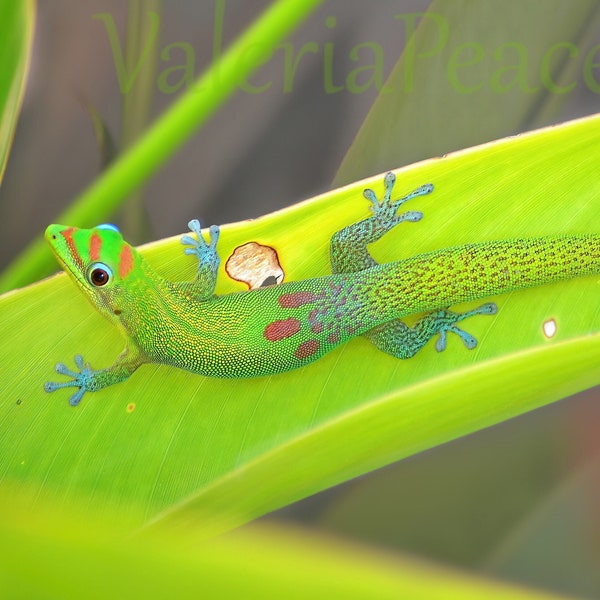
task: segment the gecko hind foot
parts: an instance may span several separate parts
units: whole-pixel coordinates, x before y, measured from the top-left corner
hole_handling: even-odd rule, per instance
[[[384,223],[388,223],[394,226],[404,221],[417,222],[423,218],[423,213],[419,211],[407,211],[397,215],[398,208],[413,198],[429,194],[434,190],[433,184],[425,184],[403,197],[392,201],[391,196],[396,179],[395,173],[389,172],[385,176],[384,180],[385,190],[384,196],[380,202],[375,193],[372,189],[368,188],[363,191],[363,195],[371,204],[371,210],[375,218]]]
[[[447,310],[441,313],[440,319],[447,322],[441,325],[439,332],[439,337],[436,343],[436,350],[440,352],[444,351],[446,347],[447,337],[447,332],[452,332],[459,336],[467,349],[472,349],[477,346],[477,342],[476,338],[467,332],[455,326],[455,324],[463,320],[476,315],[493,315],[497,313],[497,305],[494,303],[486,303],[475,309],[460,314]]]
[[[95,375],[95,371],[91,368],[89,363],[84,363],[84,358],[80,355],[76,355],[74,360],[79,372],[70,369],[62,363],[58,363],[55,367],[55,371],[59,374],[69,376],[73,380],[59,383],[47,381],[44,385],[44,389],[47,393],[51,393],[59,389],[70,387],[75,387],[80,388],[70,397],[69,402],[71,406],[77,406],[80,402],[85,392],[91,389],[91,385],[94,380]]]

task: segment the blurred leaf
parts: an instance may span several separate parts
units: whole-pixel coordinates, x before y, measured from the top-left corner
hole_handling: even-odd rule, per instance
[[[600,460],[596,457],[569,480],[559,487],[506,534],[504,541],[486,563],[487,571],[532,585],[539,583],[557,590],[592,598],[600,595],[600,574],[598,567],[600,556],[600,535],[598,511]]]
[[[126,66],[126,73],[137,73],[131,87],[123,96],[123,105],[121,147],[126,148],[133,144],[147,126],[151,113],[153,93],[156,87],[156,61],[159,53],[160,27],[162,12],[162,0],[129,0],[126,36],[126,44],[124,61]]]
[[[24,0],[20,2],[15,2],[11,0],[1,0],[0,5],[0,60],[2,67],[0,71],[0,182],[5,169],[21,105],[29,62],[32,36],[34,23],[34,0]]]
[[[119,505],[124,519],[135,525],[165,518],[203,526],[206,535],[225,530],[352,477],[600,383],[600,314],[597,308],[598,277],[589,277],[514,293],[498,299],[499,315],[472,319],[468,327],[481,343],[470,353],[454,338],[445,353],[435,353],[432,342],[412,360],[400,361],[375,349],[363,337],[351,341],[310,366],[276,376],[242,380],[209,379],[165,366],[144,366],[127,382],[87,396],[77,410],[68,406],[68,391],[44,394],[43,381],[56,378],[52,367],[80,352],[97,368],[111,364],[124,343],[63,274],[0,298],[4,337],[0,359],[5,374],[0,383],[0,473],[3,480],[29,482],[35,497],[53,496],[71,506],[74,496],[88,496],[108,506]],[[600,186],[597,176],[600,116],[487,145],[412,166],[399,173],[398,194],[431,180],[437,186],[434,194],[414,201],[413,207],[426,213],[423,222],[401,226],[373,246],[378,260],[387,261],[465,242],[560,233],[597,232]],[[223,261],[241,244],[252,240],[276,249],[288,281],[328,273],[328,241],[335,230],[366,215],[369,210],[359,191],[367,185],[382,191],[382,178],[378,176],[264,217],[223,228],[219,248]],[[194,261],[183,256],[178,237],[144,247],[144,255],[159,272],[174,280],[193,278]],[[221,272],[217,294],[242,289]],[[544,337],[541,325],[553,317],[558,331],[550,341]]]
[[[593,0],[576,0],[566,3],[561,0],[522,0],[513,4],[500,0],[487,0],[483,2],[434,0],[426,13],[409,13],[398,15],[398,27],[409,36],[403,53],[362,125],[335,178],[336,186],[392,168],[551,123],[571,86],[591,85],[584,79],[585,48],[580,44],[588,32],[597,31],[600,18],[598,3]],[[595,46],[588,54],[594,59]]]
[[[158,31],[162,12],[162,0],[129,0],[126,36],[127,44],[125,58],[128,73],[133,73],[136,65],[140,63],[140,70],[130,91],[123,95],[121,139],[120,150],[125,150],[141,137],[150,120],[153,96],[156,85],[156,64],[159,52],[159,39]],[[143,192],[141,186],[128,196],[128,200],[123,206],[120,214],[124,231],[128,231],[132,244],[151,239],[148,217],[142,200]]]
[[[546,410],[528,414],[426,453],[375,472],[341,488],[319,515],[318,524],[334,534],[344,535],[370,544],[394,548],[464,568],[480,569],[483,557],[488,556],[515,525],[532,512],[546,496],[554,490],[565,471],[565,444],[557,444],[556,437],[560,417],[566,412]],[[556,428],[551,428],[553,415]]]
[[[107,125],[97,110],[92,104],[85,102],[86,108],[90,117],[100,156],[100,166],[103,171],[117,156],[117,148],[113,138]]]
[[[271,50],[320,4],[320,0],[278,0],[241,35],[214,65],[195,82],[193,86],[172,105],[136,143],[106,170],[55,222],[76,222],[80,226],[92,226],[104,221],[135,190],[157,171],[226,100],[246,77],[262,64]],[[39,237],[0,275],[0,291],[6,291],[26,284],[51,271],[52,264],[43,240]],[[249,47],[261,52],[248,52]]]
[[[44,599],[169,598],[194,598],[295,599],[318,598],[420,600],[479,599],[484,597],[490,600],[549,600],[555,596],[470,576],[388,554],[377,553],[360,547],[344,545],[337,541],[289,529],[255,528],[200,545],[195,541],[193,532],[163,530],[151,536],[122,540],[120,529],[113,524],[82,519],[75,507],[67,512],[56,511],[46,504],[38,505],[33,513],[2,497],[3,510],[0,514],[0,542],[5,551],[0,566],[0,585],[3,597]]]

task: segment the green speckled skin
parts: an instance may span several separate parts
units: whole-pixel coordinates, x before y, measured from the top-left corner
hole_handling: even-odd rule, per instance
[[[449,248],[382,265],[375,264],[366,247],[402,221],[418,221],[422,214],[411,211],[398,215],[398,209],[406,200],[431,192],[434,186],[424,186],[401,200],[390,200],[395,177],[387,174],[385,197],[379,202],[369,189],[364,194],[372,205],[373,216],[336,233],[331,240],[332,275],[218,296],[213,295],[219,261],[216,251],[218,228],[211,228],[211,243],[203,241],[197,220],[189,224],[196,237],[184,236],[185,252],[199,258],[198,276],[195,282],[173,283],[158,276],[135,250],[125,242],[115,228],[104,226],[88,230],[51,224],[46,231],[47,240],[62,265],[96,308],[120,329],[128,345],[112,367],[96,371],[76,356],[79,373],[57,364],[57,372],[70,376],[72,381],[45,384],[48,392],[65,387],[78,388],[70,401],[73,406],[79,403],[85,391],[95,391],[128,378],[143,362],[163,363],[207,376],[237,378],[274,374],[304,366],[356,335],[367,335],[379,348],[403,359],[414,355],[433,335],[441,334],[438,350],[444,349],[446,332],[458,333],[469,348],[477,343],[469,334],[457,328],[456,323],[476,314],[493,314],[497,308],[491,303],[461,315],[447,309],[452,305],[564,279],[600,273],[600,236],[592,234],[560,237],[495,241]],[[412,329],[399,320],[404,316],[428,312]]]

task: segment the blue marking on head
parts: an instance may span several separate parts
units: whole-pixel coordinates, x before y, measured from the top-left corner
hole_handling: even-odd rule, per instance
[[[117,233],[121,233],[119,229],[115,224],[109,223],[103,223],[105,224],[100,224],[95,227],[98,229],[107,230],[111,230],[117,232]]]

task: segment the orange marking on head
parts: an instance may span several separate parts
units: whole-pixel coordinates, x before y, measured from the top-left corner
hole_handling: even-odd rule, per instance
[[[94,232],[90,239],[90,248],[89,246],[90,257],[92,261],[98,261],[100,257],[101,246],[102,244],[102,240],[98,233]]]
[[[119,275],[122,280],[129,274],[133,267],[134,261],[133,253],[130,246],[124,242],[123,244],[119,259]]]
[[[77,263],[80,267],[84,264],[74,242],[73,238],[73,234],[76,229],[75,227],[70,227],[60,232],[65,240],[70,252],[73,261]]]

